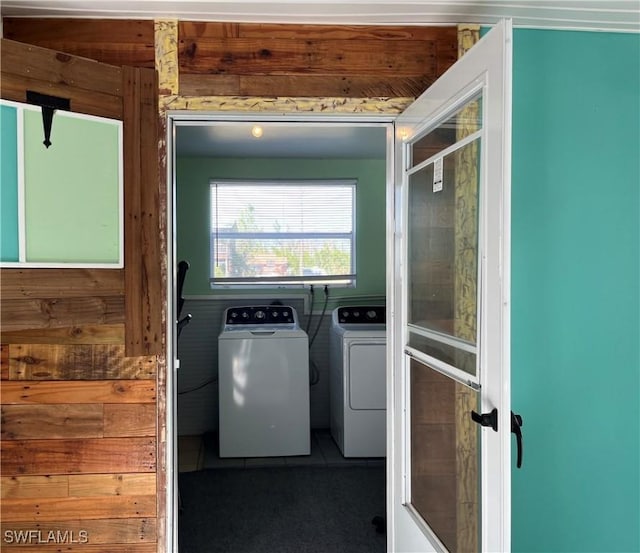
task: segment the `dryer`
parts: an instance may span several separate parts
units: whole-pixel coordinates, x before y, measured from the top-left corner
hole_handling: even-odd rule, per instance
[[[359,306],[355,307],[339,307],[333,311],[330,338],[330,419],[332,437],[345,457],[382,457],[386,455],[386,339],[385,306]]]
[[[223,328],[218,340],[219,428],[220,457],[256,457],[310,455],[309,366],[308,336],[299,326],[296,311],[291,306],[269,305],[232,307],[224,311]]]

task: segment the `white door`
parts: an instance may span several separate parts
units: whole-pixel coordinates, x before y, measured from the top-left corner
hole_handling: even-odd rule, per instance
[[[400,553],[436,551],[480,551],[503,552],[510,550],[510,464],[509,291],[511,51],[511,22],[500,22],[396,120],[395,187],[389,198],[395,207],[395,218],[389,221],[389,246],[394,262],[388,280],[390,329],[388,362],[392,369],[389,384],[389,438],[388,549]]]

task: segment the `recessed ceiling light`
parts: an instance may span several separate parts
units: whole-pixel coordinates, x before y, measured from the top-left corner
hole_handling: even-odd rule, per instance
[[[261,126],[255,125],[252,128],[251,133],[254,137],[259,138],[263,135],[263,129]]]

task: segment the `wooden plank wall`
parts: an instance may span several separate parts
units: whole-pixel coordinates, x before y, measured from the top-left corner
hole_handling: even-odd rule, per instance
[[[2,550],[40,551],[155,552],[162,537],[158,517],[158,488],[165,490],[164,472],[159,479],[157,384],[162,348],[162,302],[148,300],[162,296],[163,271],[147,269],[160,266],[157,154],[157,86],[153,70],[119,67],[2,39],[2,97],[24,103],[26,89],[70,98],[72,111],[124,120],[125,152],[125,214],[137,224],[138,233],[125,226],[125,251],[130,252],[124,269],[1,269],[0,402],[1,419],[0,440],[1,495],[0,542]]]
[[[2,422],[0,452],[2,472],[0,483],[2,504],[1,523],[2,549],[27,551],[26,544],[44,546],[38,551],[75,550],[106,552],[156,552],[156,381],[157,359],[153,357],[124,357],[124,330],[121,324],[61,328],[52,333],[31,330],[10,332],[2,335],[0,405]]]
[[[457,60],[457,27],[357,26],[194,22],[182,21],[178,23],[179,91],[180,96],[218,96],[361,97],[416,97]],[[153,67],[154,30],[152,21],[131,21],[83,20],[80,31],[76,21],[65,19],[35,19],[3,18],[3,30],[6,38],[57,49],[109,63]]]
[[[162,136],[145,134],[159,112],[157,82],[149,76],[118,67],[99,92],[83,85],[89,61],[71,57],[75,55],[120,67],[155,68],[154,21],[3,18],[3,32],[6,39],[56,50],[52,55],[42,50],[36,67],[12,41],[2,40],[2,96],[24,102],[24,89],[37,83],[33,73],[43,73],[42,92],[73,98],[74,110],[125,119],[125,139],[130,156],[125,172],[125,270],[2,270],[1,402],[2,416],[2,508],[0,537],[4,549],[18,546],[2,538],[17,530],[46,539],[50,530],[58,532],[52,537],[76,539],[76,543],[20,546],[22,551],[90,551],[101,553],[164,551],[165,426],[163,291],[166,259],[161,255],[166,247],[164,180],[166,153]],[[178,22],[178,89],[171,92],[181,97],[290,97],[404,98],[417,96],[457,60],[456,27],[334,26]],[[139,96],[138,105],[121,100],[129,92]],[[135,122],[127,129],[126,117]]]

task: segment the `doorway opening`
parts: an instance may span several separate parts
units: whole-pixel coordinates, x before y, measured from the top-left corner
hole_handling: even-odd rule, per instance
[[[172,153],[169,169],[169,246],[170,334],[173,338],[168,359],[176,360],[168,380],[168,409],[174,414],[168,432],[173,435],[174,489],[167,500],[174,506],[178,551],[264,551],[266,542],[281,550],[307,542],[309,551],[386,551],[386,536],[371,522],[385,516],[386,466],[386,356],[376,376],[382,389],[345,389],[344,367],[338,368],[336,310],[345,307],[347,315],[373,313],[384,323],[387,288],[387,208],[393,193],[393,117],[376,117],[195,114],[187,111],[169,114],[168,150]],[[281,312],[287,307],[294,311],[296,328],[306,338],[308,361],[308,453],[293,450],[237,453],[221,450],[221,433],[234,436],[250,434],[246,418],[228,429],[229,414],[222,409],[229,389],[236,407],[244,401],[267,402],[273,375],[262,381],[247,368],[242,395],[238,397],[238,373],[231,370],[232,388],[223,388],[225,364],[219,345],[234,309],[236,315]],[[302,234],[292,214],[270,218],[266,213],[295,200],[268,202],[256,192],[258,183],[278,181],[303,185],[340,181],[355,182],[350,252],[350,279],[331,278],[327,259],[344,259],[344,249],[327,229],[314,228],[338,208],[329,185],[323,201],[303,208],[306,227],[328,239],[329,244],[314,243],[296,253],[287,247]],[[247,183],[254,198],[237,207],[239,211],[224,225],[212,196],[218,183]],[[358,428],[360,435],[375,429],[377,449],[352,450],[346,432],[352,414],[365,417]],[[265,239],[254,243],[223,242],[220,235],[230,228],[229,235],[245,234]],[[274,234],[276,226],[289,232],[284,244]],[[384,326],[377,328],[377,346],[386,341]],[[290,268],[299,261],[302,278]],[[246,273],[233,272],[229,267],[245,266]],[[272,273],[274,265],[282,278],[274,282]],[[229,363],[237,363],[240,349]],[[261,441],[255,436],[242,443]],[[233,273],[235,282],[224,281]],[[285,378],[279,387],[291,385]],[[291,418],[298,416],[291,406]]]

